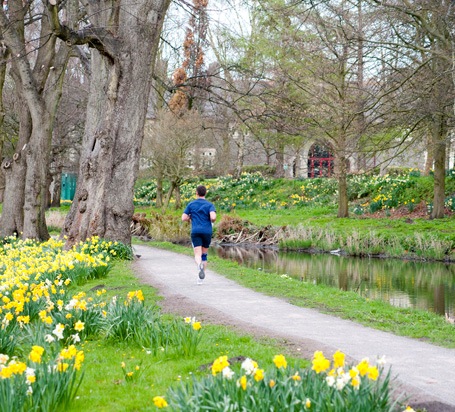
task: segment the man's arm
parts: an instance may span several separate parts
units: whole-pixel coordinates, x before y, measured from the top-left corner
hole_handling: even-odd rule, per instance
[[[210,214],[210,219],[212,223],[215,222],[216,218],[216,213],[215,211],[211,211]]]
[[[191,216],[185,213],[183,213],[181,219],[181,220],[185,222],[185,221],[189,221],[191,220]]]

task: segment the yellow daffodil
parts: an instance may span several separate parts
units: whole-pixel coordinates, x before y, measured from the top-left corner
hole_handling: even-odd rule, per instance
[[[31,384],[36,382],[36,376],[34,375],[28,375],[26,379],[29,384]]]
[[[59,362],[57,365],[57,370],[60,372],[64,372],[68,369],[69,365],[68,363]]]
[[[285,358],[282,354],[278,354],[280,355],[276,355],[273,359],[273,361],[275,365],[278,369],[287,367],[287,362]]]
[[[369,364],[369,360],[368,358],[364,358],[357,366],[360,376],[362,376],[362,377],[366,375],[370,366]]]
[[[297,381],[301,381],[301,378],[298,372],[295,372],[294,376],[293,374],[291,378],[293,379],[291,380]]]
[[[166,401],[164,397],[160,396],[155,396],[153,399],[153,401],[154,405],[158,408],[164,408],[168,406],[168,404]]]
[[[238,384],[243,390],[246,390],[247,386],[247,379],[246,375],[244,375],[239,379]]]
[[[75,323],[74,328],[76,331],[80,331],[84,330],[84,327],[85,323],[79,320]]]
[[[320,351],[316,351],[314,354],[312,364],[312,370],[319,374],[320,373],[325,371],[330,368],[330,361],[324,357],[323,353]]]
[[[345,364],[345,354],[338,350],[334,353],[333,358],[334,364],[334,368],[343,367]]]
[[[212,365],[212,375],[214,376],[221,372],[225,367],[229,366],[229,364],[227,356],[221,356],[215,360]]]
[[[379,372],[377,367],[375,366],[370,366],[367,371],[367,375],[370,380],[376,381],[379,375]]]
[[[41,363],[42,356],[44,352],[44,348],[36,345],[37,346],[32,346],[32,350],[29,355],[29,359],[33,362],[37,363]]]
[[[264,379],[264,369],[256,369],[253,376],[256,382],[258,382]]]

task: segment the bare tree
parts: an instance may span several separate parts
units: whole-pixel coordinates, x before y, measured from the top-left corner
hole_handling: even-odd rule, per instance
[[[5,42],[11,53],[12,74],[15,82],[18,99],[24,104],[20,108],[20,127],[18,143],[12,162],[3,162],[3,167],[7,172],[3,213],[0,222],[0,236],[22,233],[24,238],[47,239],[49,235],[45,221],[45,212],[47,205],[48,169],[51,137],[54,118],[61,93],[61,86],[64,72],[69,55],[69,49],[63,44],[59,45],[49,25],[50,20],[44,5],[12,0],[8,2],[8,7],[0,10],[0,24]],[[29,17],[31,22],[35,22],[37,16],[47,16],[39,21],[39,26],[30,28],[39,34],[37,42],[31,41],[25,35],[26,21]]]
[[[198,155],[194,153],[194,148],[198,146],[198,142],[204,139],[204,131],[202,126],[203,122],[198,112],[194,110],[188,111],[183,114],[176,115],[171,111],[163,110],[158,112],[157,117],[147,131],[144,141],[142,156],[151,163],[151,170],[154,177],[159,181],[167,180],[169,183],[169,188],[163,202],[158,206],[162,206],[164,210],[168,207],[172,196],[175,192],[176,208],[181,208],[180,197],[180,186],[191,174],[193,170],[189,167],[191,160]]]
[[[388,17],[392,29],[396,34],[396,41],[388,43],[390,47],[398,48],[406,58],[403,62],[412,62],[414,69],[411,77],[409,70],[405,78],[416,85],[413,93],[416,104],[412,109],[424,119],[429,131],[427,169],[434,165],[434,189],[432,218],[440,218],[444,216],[446,150],[449,129],[453,123],[454,115],[453,109],[455,103],[453,62],[455,49],[453,27],[455,22],[454,5],[452,1],[441,0],[432,2],[422,1],[411,2],[406,0],[388,1],[381,1],[371,0],[377,7],[380,12]],[[413,58],[408,58],[412,52]]]

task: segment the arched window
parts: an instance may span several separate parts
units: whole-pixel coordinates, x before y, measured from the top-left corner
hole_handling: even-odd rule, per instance
[[[334,159],[331,148],[329,146],[325,146],[321,144],[315,143],[310,149],[308,155],[308,178],[323,177],[329,177],[333,174],[334,166]]]

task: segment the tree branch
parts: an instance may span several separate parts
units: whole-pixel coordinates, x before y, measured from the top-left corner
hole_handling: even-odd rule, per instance
[[[66,42],[67,46],[86,45],[99,51],[103,55],[109,58],[113,61],[117,57],[120,42],[109,30],[99,27],[88,26],[80,30],[76,31],[61,23],[58,15],[59,9],[57,0],[48,0],[47,3],[51,18],[51,25],[53,29],[53,32],[57,37]]]

